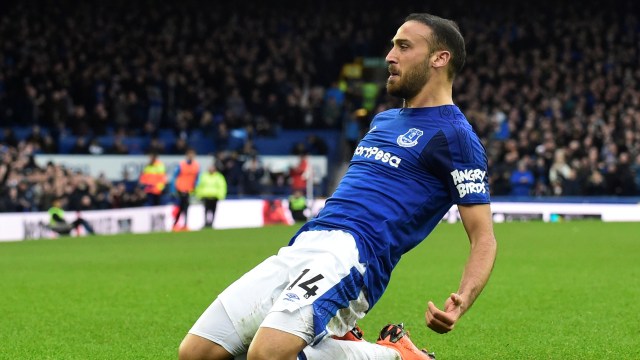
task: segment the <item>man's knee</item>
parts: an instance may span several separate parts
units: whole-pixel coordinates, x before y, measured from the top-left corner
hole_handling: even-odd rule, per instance
[[[211,341],[195,335],[187,334],[179,346],[179,360],[222,360],[231,359],[234,357],[226,351],[223,347]]]
[[[248,360],[268,360],[291,359],[295,359],[299,353],[307,345],[304,340],[297,336],[278,330],[269,328],[261,327],[256,334],[249,348],[248,355]]]

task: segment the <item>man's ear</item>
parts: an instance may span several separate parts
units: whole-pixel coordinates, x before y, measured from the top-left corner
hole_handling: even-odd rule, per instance
[[[431,63],[434,68],[441,68],[446,66],[450,60],[451,59],[451,55],[449,51],[445,50],[440,50],[442,51],[437,51],[433,54],[431,59]]]

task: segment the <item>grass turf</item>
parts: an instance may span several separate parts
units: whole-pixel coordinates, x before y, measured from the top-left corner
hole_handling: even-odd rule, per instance
[[[456,290],[468,248],[462,225],[441,224],[424,243],[405,256],[394,273],[387,293],[361,323],[367,340],[374,341],[380,328],[388,322],[404,322],[416,344],[426,345],[443,359],[579,359],[585,358],[640,359],[640,256],[640,223],[571,222],[554,224],[532,222],[496,224],[499,252],[493,276],[484,293],[451,333],[440,336],[425,328],[423,313],[429,299],[441,306],[449,293]],[[187,330],[220,290],[287,242],[296,229],[292,226],[256,229],[127,235],[0,243],[0,359],[175,359],[177,346]]]

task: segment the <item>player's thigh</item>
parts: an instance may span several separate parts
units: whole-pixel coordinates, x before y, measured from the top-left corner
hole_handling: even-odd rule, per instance
[[[221,293],[218,298],[202,315],[189,332],[221,345],[235,357],[246,352],[260,326],[287,332],[309,343],[328,335],[342,335],[353,327],[357,318],[361,318],[369,307],[362,290],[364,266],[358,262],[358,253],[352,237],[345,232],[309,232],[299,238],[293,246],[282,248],[277,255],[269,258],[244,275]]]
[[[286,263],[272,256],[248,272],[224,290],[218,297],[204,312],[192,327],[189,333],[209,340],[222,346],[231,354],[235,356],[245,353],[260,325],[271,308],[274,301],[282,291],[289,278]]]

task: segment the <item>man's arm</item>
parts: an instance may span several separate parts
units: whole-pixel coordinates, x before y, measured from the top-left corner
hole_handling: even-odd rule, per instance
[[[452,330],[457,321],[471,306],[486,284],[490,276],[496,256],[497,246],[493,230],[491,209],[487,203],[480,205],[459,205],[458,209],[470,242],[470,252],[458,291],[450,296],[445,303],[444,311],[440,310],[430,301],[425,316],[427,326],[438,333],[445,333]]]
[[[169,183],[169,192],[171,193],[175,193],[176,191],[176,186],[175,188],[176,181],[178,177],[180,174],[180,165],[178,165],[174,171],[171,181]]]
[[[66,220],[59,216],[59,215],[55,213],[52,215],[52,219],[58,224],[62,224],[66,223]]]
[[[11,167],[11,163],[9,162],[4,164],[5,166],[5,171],[1,180],[0,181],[0,188],[4,187],[5,186],[10,175],[12,169]]]

